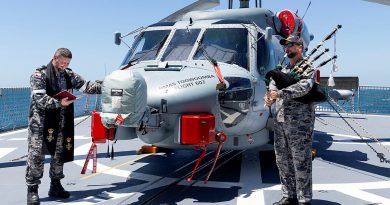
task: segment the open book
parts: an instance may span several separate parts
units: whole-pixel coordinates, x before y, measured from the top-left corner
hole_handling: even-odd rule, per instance
[[[68,97],[68,100],[76,100],[76,96],[69,92],[65,90],[63,91],[62,91],[53,96],[55,98],[60,100],[61,99],[62,99],[66,97]]]

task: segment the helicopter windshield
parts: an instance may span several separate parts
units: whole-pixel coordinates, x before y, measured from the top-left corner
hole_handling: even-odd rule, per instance
[[[136,39],[132,47],[128,53],[127,56],[122,64],[127,64],[130,62],[136,62],[146,60],[155,60],[161,47],[162,47],[168,36],[170,32],[170,30],[155,30],[151,31],[146,31],[140,34]]]
[[[166,50],[161,60],[161,61],[176,60],[178,61],[187,60],[190,53],[200,32],[200,29],[177,29],[175,33]]]
[[[199,48],[194,56],[194,60],[201,60],[206,59],[205,56],[204,51],[208,54],[207,55],[219,62],[221,62],[238,65],[248,70],[248,48],[247,44],[248,40],[247,35],[247,30],[243,28],[211,28],[206,30],[202,39],[202,45],[201,45],[204,49]]]

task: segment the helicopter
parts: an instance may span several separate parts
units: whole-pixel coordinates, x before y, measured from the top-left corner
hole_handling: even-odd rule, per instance
[[[115,32],[115,44],[120,45],[125,37],[135,34],[134,40],[119,69],[106,76],[103,82],[102,93],[102,111],[93,113],[92,118],[92,142],[103,143],[108,139],[127,140],[137,138],[148,144],[169,149],[203,149],[203,153],[198,161],[200,161],[207,149],[217,150],[214,165],[220,149],[240,150],[263,146],[270,141],[270,110],[264,106],[264,99],[267,89],[263,79],[266,73],[283,61],[284,51],[278,41],[292,34],[299,34],[306,49],[314,37],[309,31],[303,20],[295,13],[288,10],[283,10],[275,14],[269,10],[262,8],[249,8],[249,0],[240,0],[240,8],[232,9],[233,0],[229,0],[229,8],[225,10],[206,10],[219,5],[219,0],[198,0],[154,24],[140,28],[125,35]]]
[[[169,148],[189,148],[188,144],[183,143],[189,136],[182,136],[183,132],[192,128],[191,115],[196,120],[205,114],[205,120],[209,122],[208,116],[212,116],[209,128],[214,124],[216,132],[223,132],[228,136],[224,144],[225,149],[239,149],[262,146],[269,141],[269,132],[265,126],[269,117],[268,109],[264,107],[263,98],[266,92],[266,88],[262,79],[266,72],[274,68],[283,59],[284,53],[279,41],[284,36],[278,35],[278,30],[300,30],[306,48],[313,37],[304,23],[295,13],[285,10],[278,16],[288,16],[294,25],[292,29],[278,21],[279,27],[275,29],[269,26],[269,19],[279,20],[271,11],[261,8],[249,8],[249,1],[240,0],[240,9],[232,9],[213,11],[198,11],[198,9],[205,9],[219,5],[219,0],[200,0],[180,10],[158,22],[140,30],[122,63],[121,69],[107,76],[104,82],[101,117],[105,126],[113,125],[117,115],[114,111],[120,111],[123,106],[135,104],[133,113],[123,120],[124,124],[119,125],[114,136],[118,139],[131,139],[137,137],[146,143]],[[124,81],[141,79],[136,91],[132,98],[124,96],[126,89],[119,81],[121,75]],[[183,114],[190,119],[189,127],[183,128]],[[120,44],[123,38],[120,33],[116,33],[115,44]],[[142,122],[142,129],[138,123]],[[222,89],[216,86],[225,86]]]

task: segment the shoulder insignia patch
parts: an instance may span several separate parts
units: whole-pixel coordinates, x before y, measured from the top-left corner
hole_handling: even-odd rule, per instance
[[[42,77],[42,73],[38,72],[35,72],[33,75],[34,78],[40,80],[44,79]]]

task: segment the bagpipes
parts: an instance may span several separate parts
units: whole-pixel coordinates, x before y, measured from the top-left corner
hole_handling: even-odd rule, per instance
[[[276,87],[280,90],[294,84],[298,82],[302,79],[308,79],[316,70],[312,68],[313,63],[330,50],[326,49],[318,55],[314,57],[312,61],[309,61],[309,58],[323,45],[325,41],[329,40],[341,27],[339,24],[335,29],[322,40],[314,49],[309,52],[308,56],[304,58],[300,61],[293,67],[289,73],[285,73],[281,72],[282,66],[278,65],[276,69],[267,72],[264,79],[268,90],[271,79],[275,82]],[[304,103],[319,102],[324,102],[327,98],[326,91],[322,88],[318,82],[315,82],[311,90],[307,94],[303,96],[298,98],[293,99]],[[324,61],[315,67],[318,69],[325,65],[338,57],[335,55]]]

